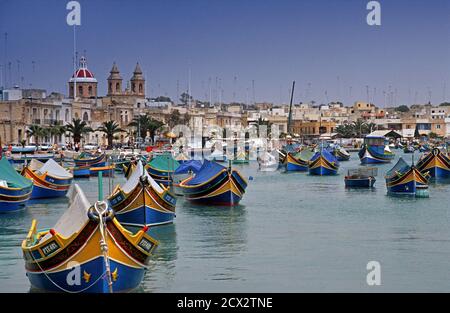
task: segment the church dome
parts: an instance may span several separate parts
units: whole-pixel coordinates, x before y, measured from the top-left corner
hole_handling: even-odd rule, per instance
[[[86,82],[97,83],[97,81],[94,76],[92,72],[87,68],[87,62],[85,57],[84,56],[80,58],[80,63],[79,67],[72,76],[72,77],[69,82]]]

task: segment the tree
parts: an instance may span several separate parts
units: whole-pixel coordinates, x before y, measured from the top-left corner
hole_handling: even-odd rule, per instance
[[[157,97],[153,100],[156,102],[172,102],[171,98],[170,97],[160,96],[158,97]]]
[[[409,110],[410,110],[408,106],[405,105],[401,105],[397,107],[396,106],[395,111],[400,112],[409,112]]]
[[[34,124],[32,125],[30,125],[26,131],[27,134],[29,138],[34,137],[34,138],[36,145],[39,145],[39,141],[40,137],[44,136],[44,131],[42,127],[38,125]]]
[[[95,130],[105,133],[108,143],[108,149],[112,148],[114,138],[115,134],[119,133],[124,131],[124,130],[120,128],[118,123],[115,121],[107,121],[102,123],[102,126],[99,127]]]
[[[355,134],[356,134],[358,138],[362,137],[364,127],[367,125],[365,121],[361,119],[356,120],[358,121],[353,122],[352,126]]]
[[[192,96],[185,92],[181,94],[180,98],[180,102],[185,105],[187,105],[191,100],[192,102],[193,98]]]
[[[378,126],[374,123],[370,122],[371,123],[366,123],[365,127],[363,129],[363,134],[369,134],[374,131],[377,127]]]
[[[141,137],[145,138],[148,131],[150,134],[150,138],[153,140],[157,129],[164,125],[162,122],[151,118],[149,114],[144,114],[146,115],[138,115],[140,116],[134,118],[132,122],[127,125],[129,126],[138,128]]]
[[[435,139],[439,137],[438,134],[434,133],[435,132],[430,132],[428,136],[430,137],[428,138]]]
[[[172,111],[168,118],[167,123],[170,128],[172,128],[177,125],[179,125],[182,119],[179,110],[176,110],[176,109]]]
[[[75,143],[79,143],[81,140],[82,136],[89,133],[93,131],[91,127],[88,126],[86,122],[79,119],[78,119],[73,118],[72,123],[69,123],[66,127],[66,131],[72,134],[74,142]]]
[[[67,129],[63,126],[55,123],[55,124],[50,127],[49,129],[49,133],[52,138],[53,143],[56,143],[58,137],[61,135],[65,134],[66,130]]]
[[[350,138],[354,137],[355,133],[353,125],[351,124],[346,123],[346,124],[339,125],[335,128],[335,132],[342,138]]]
[[[444,102],[439,105],[441,106],[450,106],[450,103],[448,102]]]

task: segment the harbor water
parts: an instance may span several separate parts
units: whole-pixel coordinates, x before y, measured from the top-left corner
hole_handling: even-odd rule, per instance
[[[256,162],[235,166],[247,177],[253,177],[239,206],[230,208],[194,206],[179,198],[175,224],[152,228],[150,234],[161,242],[152,259],[143,283],[137,292],[331,292],[337,291],[374,292],[409,292],[450,291],[450,233],[449,216],[450,184],[430,184],[430,198],[423,199],[387,197],[383,174],[397,162],[378,166],[378,176],[374,189],[350,190],[344,188],[344,176],[348,168],[359,167],[358,154],[353,153],[350,161],[342,162],[338,176],[318,177],[310,176],[306,173],[258,172]],[[0,292],[30,292],[30,285],[25,273],[20,245],[27,233],[33,219],[37,219],[41,228],[52,227],[67,207],[68,198],[31,202],[22,212],[0,215]],[[381,264],[381,286],[369,286],[365,278],[370,271],[365,268],[371,260]],[[76,180],[92,202],[97,199],[97,179]],[[111,181],[104,177],[104,195],[108,194],[111,183],[122,183],[126,180],[119,174]],[[396,154],[403,155],[406,161],[411,162],[411,155],[405,155],[397,150]]]

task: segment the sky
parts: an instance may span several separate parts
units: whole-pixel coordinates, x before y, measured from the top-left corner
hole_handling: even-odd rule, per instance
[[[107,87],[106,80],[113,62],[117,64],[124,80],[130,79],[136,62],[140,63],[147,81],[146,89],[149,96],[168,96],[174,99],[189,88],[195,99],[227,102],[238,101],[246,103],[267,101],[277,103],[289,103],[292,81],[296,81],[294,101],[323,103],[341,101],[348,105],[358,100],[374,102],[381,106],[431,102],[437,104],[450,99],[450,0],[381,0],[381,26],[369,26],[366,21],[368,0],[93,0],[92,0],[79,0],[81,7],[81,25],[76,28],[76,44],[79,55],[86,54],[88,66],[99,82],[99,95],[105,95]],[[73,71],[73,27],[66,24],[66,0],[0,0],[0,63],[2,71],[0,85],[18,84],[24,87],[42,88],[67,94],[67,82]]]

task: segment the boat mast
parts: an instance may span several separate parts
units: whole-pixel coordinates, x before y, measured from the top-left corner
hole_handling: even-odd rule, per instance
[[[291,93],[290,104],[289,109],[289,113],[287,129],[288,134],[290,135],[292,131],[292,112],[292,108],[293,100],[295,85],[295,81],[293,81]]]

